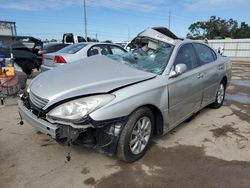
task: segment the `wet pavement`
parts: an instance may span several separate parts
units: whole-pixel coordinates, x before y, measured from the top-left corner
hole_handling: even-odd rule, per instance
[[[232,110],[242,118],[250,123],[250,105],[250,62],[233,62],[232,65],[233,69],[233,73],[232,80],[229,87],[228,86],[227,92],[225,98],[225,104],[229,106]]]
[[[0,187],[7,188],[37,188],[35,187],[43,188],[58,187],[62,188],[95,187],[161,187],[175,188],[179,187],[192,188],[209,187],[246,188],[250,188],[250,100],[250,62],[233,62],[233,79],[228,89],[224,105],[219,109],[204,108],[192,121],[183,123],[168,134],[158,138],[154,138],[147,154],[140,160],[131,164],[124,163],[118,160],[114,157],[108,157],[89,148],[85,148],[78,146],[74,146],[72,150],[72,159],[69,163],[65,163],[65,157],[67,152],[67,148],[57,143],[45,135],[38,133],[26,124],[22,126],[17,124],[19,120],[16,105],[0,108]]]

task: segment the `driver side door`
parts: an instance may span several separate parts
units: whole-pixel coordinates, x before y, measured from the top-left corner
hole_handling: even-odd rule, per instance
[[[202,91],[203,87],[201,78],[202,76],[199,69],[200,68],[197,59],[193,45],[191,43],[181,46],[177,54],[175,61],[173,65],[173,70],[177,64],[185,64],[187,67],[187,71],[177,77],[169,78],[168,90],[169,92],[169,124],[171,129],[183,121],[188,117],[200,109],[202,97]]]

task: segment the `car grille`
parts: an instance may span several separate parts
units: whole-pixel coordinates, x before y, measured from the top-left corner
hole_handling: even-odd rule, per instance
[[[49,101],[49,100],[41,98],[42,97],[39,97],[33,93],[31,91],[29,94],[29,98],[32,104],[38,108],[41,109],[45,106],[46,106]]]

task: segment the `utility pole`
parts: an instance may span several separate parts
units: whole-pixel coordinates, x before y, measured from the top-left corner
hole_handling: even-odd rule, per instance
[[[168,24],[168,28],[170,31],[171,18],[171,10],[169,10],[169,17]]]
[[[130,27],[128,25],[128,41],[130,41]]]
[[[98,34],[96,32],[96,43],[98,40]]]
[[[85,31],[85,37],[86,41],[88,41],[87,34],[87,19],[86,6],[86,0],[83,0],[84,6],[84,25],[85,29],[84,27]]]

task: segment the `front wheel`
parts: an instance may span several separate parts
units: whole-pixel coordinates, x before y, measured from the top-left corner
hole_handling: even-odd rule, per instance
[[[219,86],[216,96],[216,98],[215,102],[211,104],[211,107],[214,108],[220,108],[222,105],[224,101],[225,93],[225,87],[226,83],[225,85],[224,81],[222,81]]]
[[[154,119],[152,111],[148,108],[144,107],[135,111],[129,118],[127,123],[123,129],[121,133],[118,145],[117,152],[118,158],[119,158],[124,161],[128,162],[132,162],[137,160],[141,158],[146,152],[148,148],[152,135],[154,128]]]

